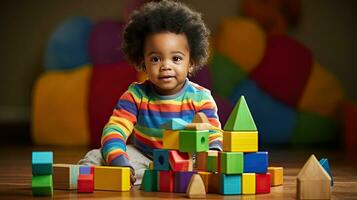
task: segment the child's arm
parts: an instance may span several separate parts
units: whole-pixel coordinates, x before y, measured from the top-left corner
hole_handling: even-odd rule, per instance
[[[126,152],[126,143],[127,139],[130,135],[137,120],[137,107],[135,101],[134,94],[128,89],[120,98],[117,103],[116,107],[113,111],[113,113],[108,122],[104,128],[101,139],[102,151],[103,156],[108,165],[115,166],[127,166],[133,168],[129,160],[128,156]]]
[[[209,148],[212,150],[217,150],[222,151],[223,133],[220,131],[221,127],[217,112],[217,106],[213,98],[209,92],[205,92],[203,96],[202,94],[201,104],[197,112],[202,112],[206,115],[208,119],[210,124],[216,128],[216,130],[211,130],[210,133],[211,133],[209,137]]]

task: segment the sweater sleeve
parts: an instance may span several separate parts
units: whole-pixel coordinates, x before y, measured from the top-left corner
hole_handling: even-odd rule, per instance
[[[212,130],[210,131],[209,140],[209,148],[212,150],[217,150],[222,151],[223,134],[220,130],[221,129],[221,125],[217,112],[218,110],[215,101],[211,95],[212,94],[208,91],[203,93],[199,109],[198,108],[197,112],[201,112],[205,114],[206,115],[208,119],[210,124],[218,129],[218,130]]]
[[[128,137],[130,136],[137,121],[137,113],[138,111],[134,93],[130,91],[130,86],[129,90],[124,93],[119,99],[115,108],[108,122],[104,127],[101,139],[102,151],[103,158],[104,158],[108,165],[115,166],[127,166],[132,167],[132,165],[130,164],[128,156],[126,152],[126,142]]]

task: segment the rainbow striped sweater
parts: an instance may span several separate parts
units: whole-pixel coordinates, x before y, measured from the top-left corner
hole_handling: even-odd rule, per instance
[[[131,166],[126,150],[126,142],[129,136],[133,133],[133,143],[135,147],[148,156],[152,156],[153,149],[162,148],[162,139],[164,130],[159,128],[162,124],[173,118],[180,118],[189,123],[193,120],[195,113],[200,112],[205,113],[209,120],[210,124],[218,128],[222,128],[218,118],[216,103],[211,95],[210,91],[186,79],[186,81],[181,91],[176,94],[167,96],[162,96],[156,93],[148,80],[144,82],[131,84],[126,92],[119,99],[111,117],[105,126],[103,131],[101,140],[102,150],[102,154],[107,164],[115,166]],[[211,131],[209,137],[209,145],[210,149],[222,150],[222,133],[217,131]]]

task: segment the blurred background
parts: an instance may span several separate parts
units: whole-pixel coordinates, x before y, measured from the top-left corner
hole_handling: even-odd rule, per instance
[[[309,0],[183,0],[182,2],[202,13],[203,18],[212,33],[211,40],[211,57],[206,67],[191,79],[211,90],[218,105],[221,122],[224,123],[238,98],[244,95],[258,128],[260,145],[299,148],[307,146],[344,149],[348,152],[356,152],[357,140],[357,93],[355,89],[357,82],[356,54],[357,50],[356,1]],[[144,1],[110,0],[15,1],[3,0],[0,9],[1,44],[0,63],[0,138],[1,144],[80,145],[99,147],[101,130],[108,119],[118,98],[131,82],[143,80],[143,75],[136,72],[125,60],[120,50],[122,28],[133,9],[140,5]]]

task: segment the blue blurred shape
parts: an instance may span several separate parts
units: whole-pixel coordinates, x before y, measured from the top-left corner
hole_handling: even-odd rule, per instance
[[[90,33],[93,26],[93,22],[87,17],[76,16],[69,18],[59,25],[50,36],[47,44],[47,48],[45,54],[44,62],[45,70],[57,70],[72,69],[78,66],[90,63],[89,53],[88,46]]]
[[[260,89],[255,83],[255,82],[249,79],[246,79],[237,86],[236,87],[233,94],[232,99],[235,103],[239,99],[241,95],[244,95],[254,120],[257,126],[258,131],[259,135],[259,140],[260,144],[275,144],[288,143],[296,123],[297,114],[292,108],[277,101],[272,97]]]
[[[334,184],[333,178],[330,167],[329,166],[328,159],[324,158],[323,158],[319,161],[321,165],[324,169],[329,175],[331,179],[331,186],[335,185]]]

